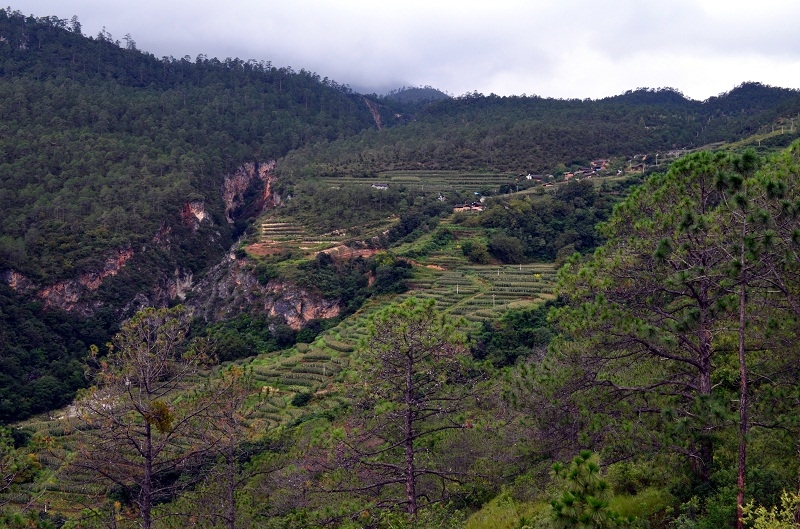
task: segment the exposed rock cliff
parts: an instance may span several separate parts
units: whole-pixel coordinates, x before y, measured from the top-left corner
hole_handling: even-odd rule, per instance
[[[88,316],[113,298],[116,312],[123,318],[146,306],[165,306],[177,300],[183,301],[190,292],[195,292],[195,299],[211,297],[197,295],[196,276],[203,274],[230,242],[229,235],[214,222],[205,202],[201,200],[190,200],[153,234],[149,244],[118,249],[110,253],[99,266],[74,278],[50,284],[38,284],[16,270],[0,271],[0,279],[16,291],[41,300],[46,306]],[[298,291],[287,284],[277,283],[264,287],[238,265],[229,271],[243,285],[226,293],[221,289],[233,279],[215,272],[216,266],[209,275],[216,278],[202,288],[214,293],[213,306],[196,308],[210,320],[225,319],[226,311],[231,314],[254,307],[268,315],[280,317],[297,329],[308,319],[329,317],[338,313],[338,305],[318,299],[306,292]],[[257,215],[266,207],[273,207],[280,203],[280,197],[273,192],[275,161],[245,164],[224,180],[221,192],[227,221],[233,225]],[[106,280],[121,273],[124,268],[126,272],[107,288],[101,288]],[[254,305],[256,297],[261,300]]]
[[[2,280],[5,282],[14,290],[21,293],[28,293],[35,290],[36,288],[35,284],[22,274],[13,270],[9,270],[2,274]]]
[[[181,218],[184,224],[194,232],[198,230],[203,221],[211,222],[209,216],[206,211],[204,202],[200,201],[192,201],[185,204],[181,212]]]
[[[260,284],[250,268],[246,260],[229,255],[219,264],[211,269],[202,280],[192,288],[186,302],[196,315],[212,322],[231,318],[243,312],[248,312],[281,319],[292,328],[299,329],[310,320],[320,318],[330,318],[339,314],[341,309],[337,300],[328,300],[285,281],[273,280],[264,285]]]
[[[280,197],[273,193],[271,188],[274,178],[275,160],[265,163],[246,163],[233,174],[225,177],[222,190],[222,196],[225,207],[225,213],[229,223],[233,223],[236,217],[240,216],[245,218],[258,215],[266,207],[273,207],[280,203]]]
[[[44,286],[38,286],[18,272],[10,271],[4,274],[4,280],[16,291],[33,295],[44,302],[45,306],[58,308],[70,312],[76,312],[83,315],[90,315],[97,307],[99,303],[86,301],[90,294],[98,289],[105,278],[117,275],[134,254],[133,249],[128,248],[115,251],[105,259],[102,268],[82,274],[74,279],[67,280]]]
[[[138,311],[147,307],[164,307],[169,305],[177,300],[183,302],[187,296],[194,283],[194,275],[189,271],[176,268],[172,274],[165,273],[158,278],[155,284],[149,290],[139,292],[121,308],[121,314],[127,316],[131,315]]]

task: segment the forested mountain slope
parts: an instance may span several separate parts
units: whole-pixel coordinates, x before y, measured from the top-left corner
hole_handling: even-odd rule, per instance
[[[138,51],[131,43],[123,50],[105,34],[95,39],[84,37],[56,18],[34,19],[0,10],[0,90],[2,130],[0,207],[4,215],[0,237],[0,269],[12,269],[37,282],[50,282],[97,269],[112,250],[148,243],[160,229],[177,228],[184,203],[202,201],[215,233],[202,255],[180,255],[179,261],[196,271],[229,246],[236,229],[225,220],[221,189],[224,176],[234,173],[244,162],[273,160],[308,142],[333,139],[375,125],[362,100],[345,88],[308,72],[239,60],[157,58]]]
[[[562,100],[529,96],[504,97],[474,93],[432,103],[416,113],[409,124],[379,133],[370,131],[320,147],[307,147],[292,152],[283,165],[284,170],[297,174],[304,168],[309,175],[372,174],[379,171],[397,169],[449,169],[505,171],[538,173],[583,166],[598,158],[652,154],[678,149],[691,149],[715,142],[732,141],[754,134],[763,126],[782,120],[787,129],[795,127],[791,117],[800,114],[800,93],[794,90],[771,87],[747,82],[720,96],[701,102],[688,99],[674,89],[640,89],[600,100]]]
[[[105,343],[121,319],[142,306],[167,304],[179,299],[204,270],[218,261],[268,198],[270,162],[305,143],[333,139],[376,125],[362,98],[343,86],[305,71],[236,59],[155,57],[137,50],[131,39],[119,46],[106,32],[93,39],[82,35],[76,19],[69,23],[54,17],[26,17],[17,12],[0,9],[0,276],[3,286],[0,314],[0,351],[3,379],[0,383],[0,423],[65,404],[85,382],[83,362],[90,343]]]
[[[800,92],[750,83],[699,103],[672,89],[642,89],[595,101],[469,94],[453,98],[428,87],[366,96],[309,72],[238,59],[155,57],[106,33],[87,39],[77,19],[35,18],[0,9],[0,470],[0,523],[13,527],[418,527],[604,527],[713,528],[733,525],[744,498],[770,507],[797,484],[798,377],[800,142],[779,153],[686,151],[784,128],[769,137],[770,148],[797,138]],[[561,175],[600,158],[616,158],[614,168],[563,179]],[[267,233],[284,244],[255,253]],[[386,185],[377,179],[399,169],[408,173]],[[673,150],[674,165],[649,162]],[[14,431],[2,426],[41,413]],[[90,383],[72,408],[55,413]]]

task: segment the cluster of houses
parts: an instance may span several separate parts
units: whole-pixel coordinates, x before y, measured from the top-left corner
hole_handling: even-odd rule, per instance
[[[589,167],[581,168],[577,169],[577,170],[564,173],[564,179],[567,181],[573,179],[591,178],[596,175],[602,170],[606,170],[610,160],[604,159],[600,159],[591,162]]]
[[[599,159],[591,162],[589,167],[580,168],[574,171],[569,171],[563,174],[565,180],[586,178],[590,178],[599,172],[607,169],[609,163],[609,159]],[[527,180],[547,186],[552,185],[551,182],[555,179],[552,174],[545,175],[529,173],[525,175],[519,175],[519,178],[524,178]]]

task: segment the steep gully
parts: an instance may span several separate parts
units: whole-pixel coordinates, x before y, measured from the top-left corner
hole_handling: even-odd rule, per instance
[[[162,270],[163,276],[152,291],[139,293],[128,303],[126,313],[149,305],[163,306],[177,300],[184,301],[190,309],[208,321],[224,320],[245,311],[281,319],[292,328],[298,329],[311,319],[332,317],[339,314],[340,308],[335,300],[326,300],[315,294],[284,281],[274,280],[262,286],[250,271],[247,261],[229,253],[220,263],[210,268],[198,282],[192,273],[179,267],[172,271]],[[103,305],[91,296],[107,279],[120,273],[135,254],[135,249],[128,247],[115,250],[106,256],[102,266],[71,279],[47,285],[38,285],[17,271],[9,270],[0,275],[0,279],[16,291],[41,301],[46,306],[89,317]],[[264,163],[247,163],[223,180],[221,192],[227,222],[233,224],[236,215],[245,207],[247,216],[259,215],[264,209],[280,205],[281,197],[273,191],[275,161]],[[195,234],[202,225],[213,223],[202,201],[192,201],[184,204],[179,214],[182,222]],[[169,227],[163,227],[153,236],[152,243],[168,249],[173,235]],[[246,203],[246,196],[258,193],[255,200]]]

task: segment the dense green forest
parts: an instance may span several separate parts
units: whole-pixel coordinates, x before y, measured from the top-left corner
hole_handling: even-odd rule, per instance
[[[681,529],[736,527],[797,527],[798,323],[800,316],[800,147],[794,122],[800,114],[800,92],[749,82],[700,103],[673,89],[639,89],[597,101],[472,94],[452,97],[428,86],[365,96],[317,74],[256,60],[156,57],[138,49],[132,37],[83,36],[79,20],[26,16],[0,8],[0,525],[15,528],[181,527],[522,529],[563,527]],[[231,181],[239,178],[237,202],[229,204]]]
[[[0,14],[2,94],[2,187],[0,201],[4,214],[0,244],[1,268],[13,268],[39,281],[49,282],[95,268],[109,250],[148,242],[163,224],[176,225],[182,205],[193,200],[205,200],[219,235],[207,257],[212,260],[233,241],[222,212],[219,190],[223,175],[233,173],[243,162],[274,159],[305,143],[333,139],[371,126],[371,117],[359,98],[344,87],[308,72],[234,59],[159,59],[130,47],[122,49],[107,36],[90,39],[68,29],[64,20],[46,18],[35,19],[4,11]]]
[[[389,169],[477,169],[500,171],[544,173],[586,166],[596,158],[625,157],[694,148],[715,142],[732,141],[757,133],[762,126],[781,117],[797,116],[800,111],[800,95],[795,91],[746,82],[727,93],[703,102],[689,100],[674,89],[641,89],[601,100],[560,100],[529,96],[504,97],[474,93],[435,102],[419,111],[407,125],[384,131],[365,131],[349,139],[329,144],[309,146],[293,151],[286,159],[282,169],[292,175],[370,175]],[[795,125],[787,119],[786,128]]]
[[[0,338],[0,378],[0,422],[6,423],[38,413],[46,412],[62,407],[71,401],[76,391],[86,385],[84,374],[84,361],[90,344],[107,342],[118,326],[113,315],[106,311],[89,320],[62,311],[44,310],[41,304],[22,297],[4,284],[0,284]]]

